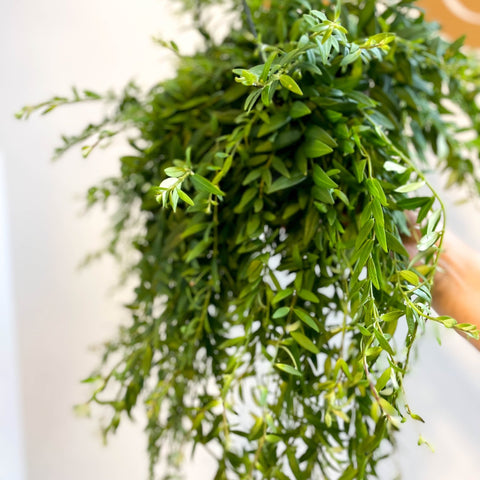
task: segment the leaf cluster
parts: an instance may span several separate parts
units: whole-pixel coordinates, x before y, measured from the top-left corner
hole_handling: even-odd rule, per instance
[[[258,36],[252,35],[245,20],[217,45],[206,35],[206,48],[192,56],[179,55],[177,75],[142,94],[131,85],[121,96],[106,98],[117,103],[117,111],[99,126],[90,126],[78,136],[65,139],[65,148],[82,143],[87,154],[107,137],[128,127],[132,153],[121,158],[119,174],[88,190],[90,205],[116,200],[120,206],[113,223],[110,253],[115,253],[125,244],[138,255],[127,272],[136,280],[130,323],[107,347],[100,367],[87,381],[97,385],[89,402],[104,405],[112,412],[104,434],[112,433],[142,403],[148,419],[146,429],[152,474],[162,452],[168,457],[173,476],[187,445],[204,445],[218,461],[215,479],[377,478],[377,466],[395,429],[409,416],[421,420],[405,403],[403,384],[415,338],[428,319],[476,336],[476,329],[447,317],[432,316],[431,288],[443,237],[445,214],[443,204],[425,176],[433,153],[436,168],[448,172],[450,184],[460,184],[478,195],[479,110],[475,102],[480,90],[478,61],[463,53],[461,40],[450,44],[439,36],[438,27],[426,22],[413,1],[347,0],[337,3],[300,0],[249,1]],[[422,226],[417,258],[410,259],[404,245],[410,233],[405,214],[411,211]],[[452,117],[459,110],[466,116],[468,127],[459,127]],[[47,111],[68,100],[56,99],[38,106]]]

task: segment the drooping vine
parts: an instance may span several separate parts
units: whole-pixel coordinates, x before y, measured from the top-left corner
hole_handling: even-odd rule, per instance
[[[144,93],[131,84],[119,96],[84,91],[22,109],[21,118],[37,110],[47,113],[62,104],[106,100],[117,106],[114,113],[75,136],[64,137],[58,153],[79,144],[87,157],[103,142],[125,131],[132,150],[119,159],[119,174],[88,190],[87,201],[92,205],[115,201],[118,206],[107,251],[114,254],[124,244],[138,255],[128,272],[136,282],[133,301],[126,306],[132,319],[106,347],[100,366],[86,381],[94,385],[89,404],[100,404],[112,414],[104,434],[113,433],[135,406],[144,405],[152,479],[160,456],[166,455],[172,471],[158,473],[169,479],[180,465],[181,452],[201,444],[217,459],[216,479],[372,479],[393,433],[407,417],[419,420],[406,403],[403,382],[414,341],[428,319],[477,337],[475,328],[432,313],[431,289],[445,226],[445,208],[428,181],[427,153],[435,156],[436,167],[449,173],[451,182],[479,195],[478,156],[479,109],[474,101],[480,92],[479,63],[463,52],[461,40],[450,44],[439,36],[438,27],[427,22],[413,1],[347,0],[340,2],[280,0],[236,2],[242,21],[219,44],[210,39],[204,49],[191,56],[178,55],[177,75]],[[410,233],[406,218],[408,211],[421,226],[417,257],[410,259],[404,245]],[[451,112],[461,110],[470,121],[467,128],[452,123]],[[173,41],[166,46],[178,52],[179,47]],[[471,141],[460,140],[467,130]]]

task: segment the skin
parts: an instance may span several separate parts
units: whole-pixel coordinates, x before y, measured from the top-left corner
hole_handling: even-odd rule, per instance
[[[438,266],[434,279],[432,294],[433,299],[432,304],[437,314],[450,316],[456,319],[458,323],[469,323],[480,329],[480,253],[472,249],[450,231],[446,231],[444,238]],[[405,246],[412,258],[418,253],[416,244],[420,237],[418,229],[413,216],[407,216],[407,220],[410,225],[411,236],[406,239]],[[480,350],[480,341],[473,338],[459,331],[477,350]]]
[[[433,294],[433,307],[438,314],[451,316],[461,323],[470,323],[480,328],[480,254],[472,249],[452,233],[447,231],[445,235],[437,272],[434,279]],[[480,351],[480,340],[476,340],[470,337],[466,338]]]

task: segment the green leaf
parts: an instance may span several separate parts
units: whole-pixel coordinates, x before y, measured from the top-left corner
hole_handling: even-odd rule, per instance
[[[260,78],[260,81],[263,83],[267,81],[270,71],[273,62],[278,54],[278,52],[274,50],[269,56],[267,60],[264,65]]]
[[[290,308],[285,306],[279,308],[273,313],[272,318],[273,319],[278,319],[287,316],[290,311]]]
[[[405,257],[406,257],[410,256],[408,252],[401,241],[394,236],[389,232],[386,232],[386,234],[388,249]]]
[[[187,252],[184,258],[185,262],[188,263],[202,255],[212,243],[212,239],[208,237],[208,239],[198,242],[193,249]]]
[[[419,224],[423,222],[423,221],[427,216],[430,212],[435,202],[435,197],[429,197],[431,198],[426,197],[428,198],[425,203],[421,206],[420,210],[419,210],[416,222]]]
[[[258,196],[259,192],[257,188],[255,187],[251,187],[244,192],[240,201],[236,206],[233,211],[236,213],[240,213],[244,211],[246,206],[251,202]]]
[[[271,85],[265,85],[261,90],[261,100],[263,104],[267,107],[271,105],[273,99],[271,93],[272,90]]]
[[[290,116],[294,119],[300,118],[309,114],[312,113],[311,109],[304,103],[299,101],[295,101],[292,105],[290,109]]]
[[[311,139],[313,140],[308,140],[303,144],[303,148],[306,156],[310,158],[317,158],[329,154],[334,150],[332,148],[322,141],[317,139]]]
[[[319,303],[320,301],[317,295],[310,291],[308,290],[302,289],[298,292],[298,296],[304,300],[309,301],[313,303]]]
[[[466,323],[458,323],[453,327],[457,330],[459,330],[467,334],[468,336],[477,340],[479,340],[480,336],[480,332],[477,326],[472,324]]]
[[[210,224],[206,222],[202,222],[200,223],[194,223],[184,230],[182,234],[181,235],[181,239],[185,239],[194,234],[206,230]]]
[[[358,478],[358,470],[354,467],[351,465],[349,465],[338,479],[339,480],[354,480]]]
[[[399,414],[398,413],[394,406],[389,403],[386,399],[380,397],[379,402],[379,403],[383,411],[387,414],[391,416],[396,416]]]
[[[393,350],[391,346],[383,334],[383,333],[376,329],[374,329],[373,332],[381,348],[391,355],[392,357],[395,355]]]
[[[224,341],[219,345],[218,346],[219,349],[225,349],[229,347],[234,346],[245,341],[247,337],[243,336],[238,336],[240,337],[231,338]]]
[[[371,234],[374,224],[374,219],[369,219],[363,226],[358,233],[358,235],[355,242],[355,250],[359,251],[358,250],[363,244],[367,239],[371,238]]]
[[[245,178],[242,183],[243,186],[247,185],[253,181],[257,179],[262,175],[262,171],[263,171],[260,167],[249,172]]]
[[[375,389],[379,392],[386,386],[388,381],[390,380],[392,369],[391,367],[388,367],[382,374],[378,379],[375,385]]]
[[[320,330],[314,318],[313,318],[304,310],[300,308],[297,307],[293,309],[293,310],[297,317],[303,322],[311,328],[317,332],[321,331]]]
[[[320,202],[322,202],[329,205],[334,205],[335,201],[329,188],[328,188],[316,186],[312,189],[312,194],[314,198]],[[325,210],[319,209],[325,213]]]
[[[266,189],[266,193],[270,194],[282,190],[292,187],[304,181],[306,177],[300,174],[289,178],[285,177],[281,177],[274,181],[270,187]]]
[[[283,113],[279,113],[271,117],[268,122],[262,124],[258,132],[258,137],[262,137],[267,135],[278,130],[289,122],[291,118],[287,114]]]
[[[442,214],[442,210],[438,209],[439,210],[434,211],[428,220],[427,229],[427,233],[432,233],[436,228],[441,218]]]
[[[167,176],[172,177],[178,178],[185,174],[185,170],[184,168],[176,167],[169,167],[164,170],[164,171]]]
[[[388,204],[384,191],[379,181],[375,178],[368,178],[366,181],[368,190],[369,190],[373,197],[375,197],[383,206],[387,206]]]
[[[272,300],[272,304],[275,304],[281,301],[286,298],[290,297],[293,293],[295,291],[291,288],[288,288],[284,290],[280,290],[279,293],[278,291]]]
[[[336,197],[340,199],[346,206],[350,206],[350,203],[348,198],[345,194],[345,193],[338,189],[334,189],[333,193],[334,193]]]
[[[328,174],[318,165],[314,163],[313,168],[313,179],[316,185],[326,188],[334,188],[338,187],[338,184],[330,178]]]
[[[274,434],[267,434],[265,437],[265,441],[268,443],[273,443],[273,444],[281,442],[283,440],[282,437],[279,436]]]
[[[286,207],[282,216],[282,219],[286,219],[285,220],[289,218],[293,215],[297,213],[300,209],[300,205],[298,204],[291,204]]]
[[[395,192],[402,193],[408,193],[417,190],[425,185],[425,181],[417,181],[419,182],[415,182],[408,184],[403,185],[395,189]]]
[[[275,367],[291,375],[298,376],[302,376],[301,371],[300,373],[297,369],[287,364],[277,363],[276,362]]]
[[[303,95],[303,92],[293,78],[285,74],[282,74],[279,78],[281,85],[285,88],[296,94],[301,95]]]
[[[422,446],[420,445],[425,445],[429,448],[432,453],[436,452],[435,451],[434,447],[421,435],[420,435],[418,440],[417,445]]]
[[[279,157],[274,157],[272,161],[272,167],[283,176],[287,178],[291,178],[290,172],[288,170],[283,160]]]
[[[367,240],[361,247],[355,251],[353,255],[351,260],[353,263],[357,262],[358,264],[355,269],[359,268],[360,269],[366,265],[367,261],[371,254],[373,247],[374,242],[372,238],[372,240]]]
[[[447,328],[451,328],[456,327],[458,323],[457,322],[455,319],[449,316],[438,316],[435,320],[441,323]]]
[[[344,57],[340,63],[340,66],[346,66],[354,62],[359,58],[361,54],[361,50],[356,50],[356,51],[349,54]]]
[[[199,191],[224,197],[225,193],[207,179],[197,174],[189,176],[195,188]]]
[[[430,232],[421,238],[417,245],[417,249],[421,252],[425,251],[432,247],[439,238],[439,234],[436,232]]]
[[[357,160],[353,162],[353,166],[354,172],[358,182],[362,182],[365,174],[365,169],[367,162],[364,158],[363,160]]]
[[[321,352],[319,350],[316,346],[310,339],[303,334],[295,331],[290,333],[290,334],[295,341],[301,346],[305,349],[315,354],[317,354]]]
[[[410,197],[408,198],[403,198],[397,202],[398,207],[403,210],[414,210],[420,207],[422,207],[431,202],[433,203],[431,197]]]
[[[399,275],[405,280],[412,285],[417,286],[419,285],[420,281],[419,277],[413,271],[409,270],[403,270],[399,272]]]
[[[395,321],[405,314],[406,313],[400,310],[394,310],[389,312],[382,315],[381,317],[382,321],[387,322]]]
[[[332,148],[336,148],[338,145],[337,141],[323,128],[314,124],[310,124],[307,128],[305,132],[305,138],[309,141],[318,140],[322,142]]]
[[[367,261],[367,269],[368,277],[372,282],[376,289],[378,290],[380,289],[380,285],[379,281],[378,274],[375,264],[372,258],[370,256]]]
[[[192,206],[194,205],[194,203],[192,199],[184,192],[180,189],[179,188],[176,190],[180,198],[186,203]]]
[[[87,378],[81,380],[81,383],[91,383],[98,382],[96,381],[102,380],[103,377],[100,375],[94,375]]]
[[[236,81],[243,84],[247,86],[249,86],[253,85],[257,83],[259,79],[257,74],[253,73],[251,70],[241,69],[234,69],[233,72],[238,76],[235,78],[235,82]]]
[[[382,207],[380,203],[376,198],[372,202],[372,210],[373,216],[375,220],[375,224],[380,226],[383,228],[385,224],[384,220],[384,216]]]
[[[249,236],[253,236],[257,231],[260,225],[261,221],[260,217],[258,215],[254,215],[249,218],[249,219],[246,226],[246,234]]]
[[[406,321],[407,321],[408,333],[412,336],[418,324],[419,316],[416,310],[409,305],[408,305],[405,313]]]
[[[379,222],[375,222],[374,227],[376,237],[381,247],[384,251],[388,253],[388,247],[386,238],[386,234],[384,226],[382,226]]]
[[[250,112],[255,105],[256,102],[261,95],[264,90],[265,89],[259,89],[252,91],[246,99],[244,105],[244,109],[248,112]]]
[[[178,185],[177,187],[170,191],[169,193],[169,197],[170,203],[174,212],[176,212],[177,204],[178,206],[179,195],[178,193],[180,189]]]

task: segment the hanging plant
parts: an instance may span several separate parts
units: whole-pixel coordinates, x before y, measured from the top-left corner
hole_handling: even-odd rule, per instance
[[[126,272],[137,282],[129,308],[131,321],[106,348],[99,368],[85,381],[95,384],[89,404],[101,404],[111,417],[104,434],[110,434],[142,404],[146,414],[151,478],[161,455],[168,456],[172,477],[186,448],[204,445],[217,461],[216,479],[246,479],[377,478],[376,469],[396,429],[409,416],[421,421],[406,405],[403,386],[414,341],[428,319],[477,337],[476,328],[431,313],[431,289],[444,231],[446,209],[425,175],[431,167],[449,174],[449,184],[457,184],[478,196],[479,110],[475,102],[480,90],[479,63],[463,52],[461,39],[451,44],[440,37],[437,25],[427,23],[413,0],[387,1],[255,0],[235,3],[243,20],[220,42],[214,42],[202,20],[201,2],[183,2],[192,10],[205,46],[193,56],[184,56],[174,42],[162,42],[178,55],[177,75],[144,93],[131,84],[118,96],[75,91],[72,98],[59,97],[19,112],[22,118],[37,110],[47,113],[59,105],[87,101],[114,102],[114,113],[75,136],[65,138],[57,154],[80,144],[85,155],[126,129],[131,149],[119,162],[119,173],[87,191],[88,205],[112,203],[117,207],[107,251],[115,256],[125,248],[137,254]],[[422,225],[417,257],[409,259],[404,239],[409,237],[408,214]],[[452,118],[458,111],[468,120],[460,128]]]

